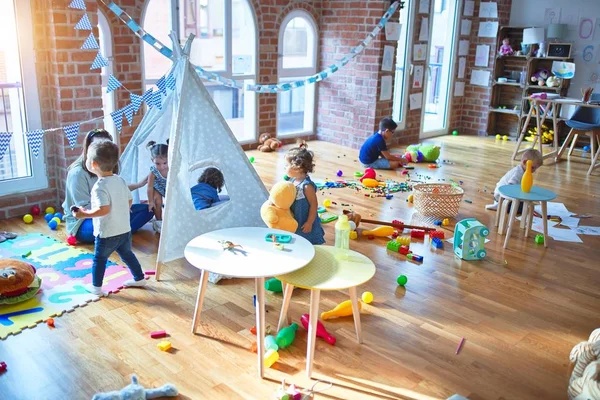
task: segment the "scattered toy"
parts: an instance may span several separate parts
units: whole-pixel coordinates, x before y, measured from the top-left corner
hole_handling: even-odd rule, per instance
[[[465,337],[464,339],[463,337],[458,345],[455,353],[458,354],[460,351],[465,341]]]
[[[353,315],[352,304],[351,300],[347,300],[339,304],[332,310],[321,313],[321,319],[325,320],[340,317],[350,316]],[[358,304],[359,311],[362,310],[362,302],[359,301]]]
[[[167,336],[167,335],[166,331],[162,330],[158,331],[155,331],[150,333],[150,337],[155,339],[158,338],[163,338]]]
[[[329,333],[321,322],[317,320],[317,331],[316,336],[325,340],[331,345],[335,345],[337,339]],[[309,322],[310,322],[310,318],[309,314],[303,314],[301,317],[301,322],[304,328],[308,330]]]
[[[350,239],[355,240],[358,238],[358,233],[354,230],[350,232]]]
[[[52,214],[52,216],[55,212],[55,209],[52,207],[47,207],[45,211],[46,214]]]
[[[67,238],[67,244],[71,246],[75,246],[77,244],[77,240],[75,236],[71,235],[70,234]]]
[[[431,231],[428,233],[430,239],[437,238],[442,240],[445,239],[445,235],[444,231],[441,231],[437,230],[435,231]]]
[[[343,171],[339,170],[338,170],[336,174],[338,177],[342,177],[343,175]]]
[[[158,349],[165,352],[172,348],[172,346],[170,342],[168,341],[161,341],[157,346]]]
[[[456,136],[460,133],[456,130],[454,130],[452,133],[453,136]]]
[[[272,292],[279,293],[283,291],[283,289],[281,281],[275,278],[271,278],[265,282],[265,289]]]
[[[7,368],[7,364],[4,362],[0,362],[0,373],[2,373],[6,372]]]
[[[264,358],[264,367],[269,368],[279,360],[279,355],[277,351],[269,350],[265,353]]]
[[[298,328],[298,324],[292,323],[291,325],[280,330],[276,338],[276,342],[279,347],[280,348],[284,349],[288,347],[292,344],[295,339],[296,332]]]
[[[323,206],[326,208],[327,208],[331,207],[332,203],[333,202],[329,199],[325,199],[323,202]]]
[[[400,236],[396,238],[396,242],[400,243],[398,244],[409,246],[411,242],[411,237],[409,236]]]
[[[442,224],[442,221],[438,220],[436,220],[435,222],[434,220],[434,225],[439,226],[443,225]]]
[[[55,327],[55,322],[53,318],[48,318],[46,321],[47,325],[50,327]]]
[[[254,163],[255,161],[255,159],[252,155],[250,158],[249,156],[249,161],[250,163]]]
[[[535,237],[535,243],[538,244],[544,244],[544,235],[542,234],[537,234]]]
[[[36,206],[32,206],[30,211],[33,216],[37,216],[41,214],[41,210],[39,206],[35,205]]]
[[[28,252],[21,255],[22,258],[26,258],[30,256],[31,256],[32,252],[30,251],[28,251]]]
[[[148,275],[156,275],[156,271],[154,270],[147,270],[143,272],[145,273],[143,274]]]
[[[414,195],[412,194],[410,194],[407,199],[407,202],[412,203],[414,202]]]
[[[432,246],[436,248],[437,249],[442,249],[444,248],[443,241],[438,238],[433,238],[431,241]]]
[[[442,226],[448,226],[449,224],[449,220],[450,219],[447,218],[443,219],[442,224]]]
[[[33,221],[33,216],[30,214],[25,214],[23,217],[23,219],[24,223],[29,224],[31,224]]]
[[[401,275],[397,278],[397,282],[399,286],[405,286],[407,283],[408,279],[405,275]]]
[[[374,297],[372,293],[370,292],[364,292],[361,296],[362,301],[366,304],[370,304],[373,300]]]

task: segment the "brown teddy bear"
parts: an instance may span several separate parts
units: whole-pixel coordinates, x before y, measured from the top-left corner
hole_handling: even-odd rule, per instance
[[[13,304],[27,300],[36,295],[41,286],[41,280],[36,274],[36,269],[28,263],[19,260],[11,259],[0,259],[0,304]]]
[[[269,228],[279,229],[294,233],[297,229],[298,223],[294,218],[291,212],[290,208],[296,198],[296,188],[293,183],[284,181],[277,183],[272,187],[269,198],[262,206],[260,211],[262,219]]]
[[[282,146],[282,142],[275,138],[271,137],[271,135],[267,133],[260,135],[259,139],[259,143],[258,150],[262,152],[270,152],[275,151],[280,147]]]

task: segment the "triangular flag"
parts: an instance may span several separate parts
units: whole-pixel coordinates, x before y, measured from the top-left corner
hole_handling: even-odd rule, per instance
[[[162,110],[162,95],[161,91],[155,91],[153,97],[153,104],[160,110]]]
[[[86,10],[85,0],[72,0],[68,7],[74,9]]]
[[[174,75],[172,71],[167,77],[166,80],[166,87],[171,90],[174,90],[176,85],[176,80]]]
[[[122,128],[123,116],[123,111],[124,110],[120,109],[114,111],[110,114],[113,120],[118,131],[121,132]]]
[[[131,103],[133,107],[133,112],[136,113],[137,113],[144,99],[143,96],[138,95],[131,93],[130,95]]]
[[[92,26],[88,16],[87,13],[86,13],[75,26],[75,29],[78,30],[92,30]]]
[[[126,106],[123,109],[124,114],[130,126],[132,125],[134,110],[134,105],[131,103]]]
[[[79,135],[79,129],[80,125],[78,123],[73,125],[65,126],[63,129],[68,140],[70,145],[71,149],[75,149],[74,148],[77,143],[78,133]]]
[[[99,49],[99,46],[92,32],[90,34],[86,40],[83,44],[81,48],[83,50],[95,49]]]
[[[122,83],[116,78],[112,75],[110,75],[109,78],[107,86],[107,93],[109,93],[113,91],[122,86]]]
[[[36,159],[39,155],[39,151],[41,147],[43,140],[44,131],[42,130],[33,130],[35,131],[26,132],[26,136],[31,150]]]
[[[0,132],[0,159],[1,161],[10,145],[12,134],[11,132]]]
[[[150,109],[153,105],[153,88],[149,88],[144,94],[143,97],[143,101],[145,101],[149,108],[150,106]]]
[[[160,92],[165,94],[166,96],[166,83],[165,76],[162,76],[156,83],[156,85],[160,91]]]
[[[90,70],[98,69],[104,67],[108,66],[108,61],[99,51],[91,66]]]

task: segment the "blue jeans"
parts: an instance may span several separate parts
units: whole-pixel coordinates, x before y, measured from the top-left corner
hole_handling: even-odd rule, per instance
[[[103,282],[107,261],[111,254],[116,251],[128,268],[136,281],[144,279],[144,273],[138,260],[131,248],[132,244],[132,238],[131,231],[123,234],[106,238],[96,237],[92,270],[93,285],[97,287],[101,287]]]
[[[131,232],[133,233],[138,230],[153,218],[154,214],[148,211],[148,204],[133,204],[131,208],[130,217]],[[93,226],[92,219],[85,219],[79,228],[76,235],[77,241],[81,243],[94,243],[95,239],[93,232]]]
[[[364,168],[382,169],[388,170],[391,169],[390,162],[385,158],[381,157],[372,163],[368,164],[363,164]]]

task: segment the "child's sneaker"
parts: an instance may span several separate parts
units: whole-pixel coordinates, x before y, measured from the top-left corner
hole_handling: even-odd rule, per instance
[[[162,221],[154,220],[153,219],[152,224],[154,231],[160,234],[162,229]]]
[[[496,211],[498,207],[498,203],[496,201],[495,203],[486,205],[485,208],[487,210],[489,210]]]
[[[98,296],[101,297],[107,296],[109,294],[106,292],[102,291],[102,287],[97,287],[92,285],[94,284],[87,284],[89,285],[85,285],[84,288],[86,291],[90,293]]]
[[[135,279],[131,279],[126,281],[122,284],[126,287],[143,287],[147,285],[146,279],[142,279],[138,281],[134,280]]]

